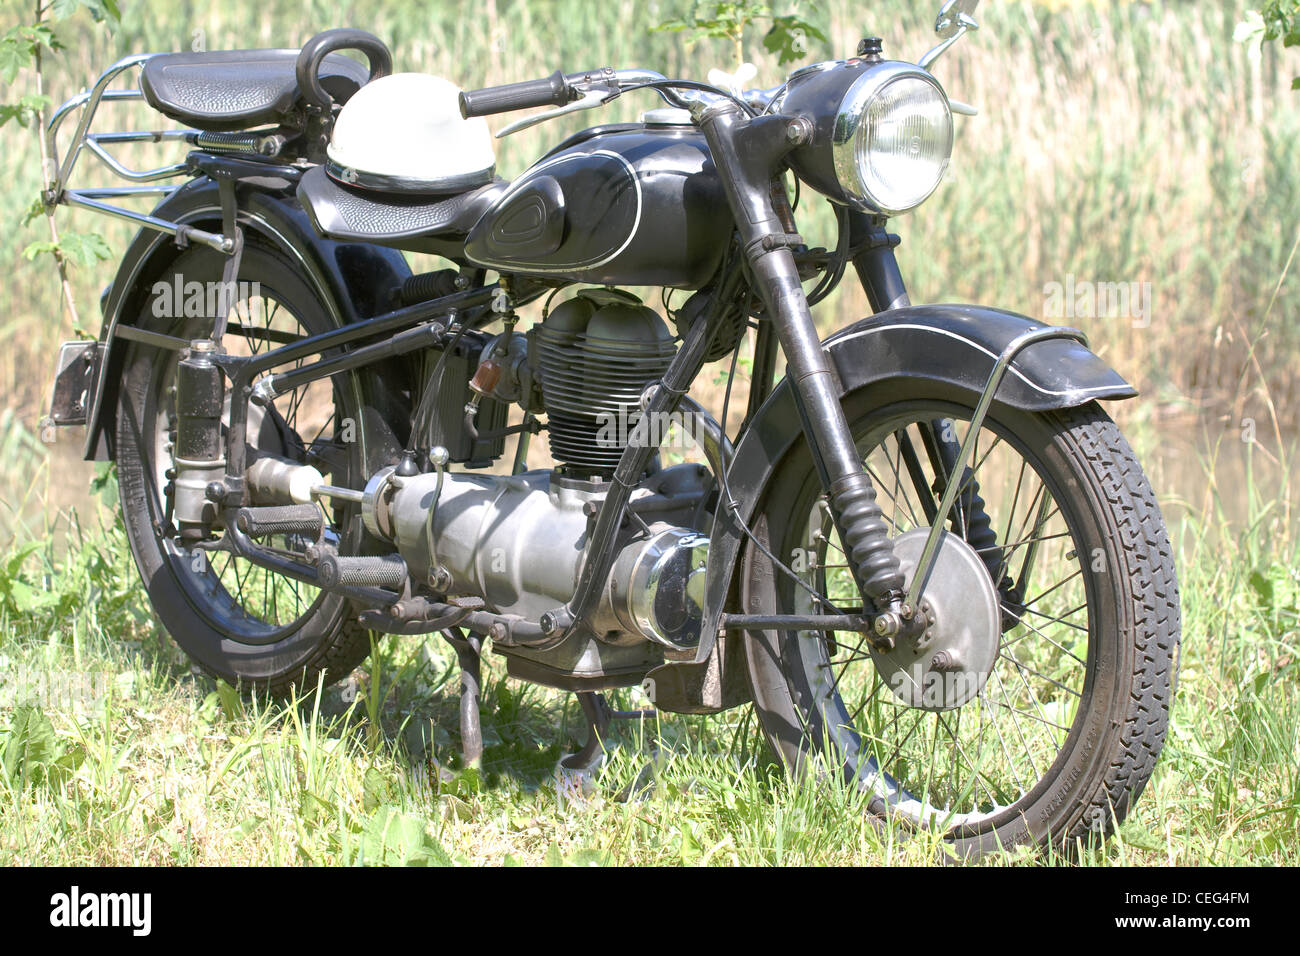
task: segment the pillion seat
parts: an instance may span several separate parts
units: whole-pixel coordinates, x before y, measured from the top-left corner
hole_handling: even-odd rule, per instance
[[[160,54],[149,59],[143,67],[140,84],[145,100],[155,109],[174,120],[204,131],[234,131],[277,122],[298,103],[300,96],[295,70],[300,50],[262,49]],[[339,103],[347,100],[370,79],[368,67],[337,53],[324,58],[319,74],[322,87]]]

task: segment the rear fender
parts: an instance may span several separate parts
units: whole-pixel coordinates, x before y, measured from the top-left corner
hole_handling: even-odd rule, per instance
[[[285,181],[283,187],[264,190],[240,189],[239,220],[246,233],[254,233],[275,246],[302,269],[303,275],[331,309],[333,322],[341,326],[387,310],[389,296],[411,272],[399,251],[364,244],[336,242],[319,238],[294,197],[291,184]],[[113,282],[101,300],[104,356],[89,409],[84,457],[89,460],[113,459],[118,390],[127,343],[116,334],[123,325],[135,324],[146,304],[155,281],[167,275],[170,266],[183,251],[172,236],[147,229],[138,232],[124,255]],[[216,182],[205,176],[191,181],[171,195],[153,214],[160,218],[215,232],[221,232],[221,206]]]

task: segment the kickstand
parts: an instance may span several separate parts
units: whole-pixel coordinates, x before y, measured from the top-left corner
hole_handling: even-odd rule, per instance
[[[564,758],[559,762],[564,769],[584,771],[592,771],[598,766],[603,756],[604,743],[608,736],[608,730],[612,720],[635,720],[654,719],[656,714],[654,710],[613,711],[603,694],[596,692],[578,692],[577,696],[588,726],[588,737],[581,750]]]
[[[472,634],[467,637],[460,628],[448,628],[441,631],[442,636],[455,649],[461,674],[460,719],[464,766],[478,768],[481,764],[483,749],[480,715],[481,685],[481,662],[482,638]]]
[[[603,757],[603,745],[613,713],[603,694],[595,692],[578,692],[577,697],[588,725],[588,737],[581,750],[562,759],[560,763],[563,768],[571,770],[586,771],[593,771]]]

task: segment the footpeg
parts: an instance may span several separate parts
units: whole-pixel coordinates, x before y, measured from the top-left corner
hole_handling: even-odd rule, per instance
[[[300,505],[249,507],[241,508],[236,515],[236,526],[251,538],[255,539],[273,535],[295,535],[318,541],[323,533],[324,517],[319,507],[313,504]]]
[[[324,588],[344,586],[377,587],[400,591],[406,584],[409,574],[405,561],[398,555],[344,557],[330,554],[322,557],[318,565],[319,581]]]

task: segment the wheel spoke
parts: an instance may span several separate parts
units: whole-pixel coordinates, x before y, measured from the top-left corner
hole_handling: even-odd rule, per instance
[[[1019,669],[1025,671],[1042,680],[1046,681],[1059,689],[1071,694],[1076,697],[1081,697],[1080,693],[1057,680],[1046,675],[1024,664],[1012,655],[1004,653],[999,653],[999,657],[1010,662],[1014,666]]]
[[[904,463],[926,519],[926,526],[933,525],[937,515],[937,503],[926,481],[920,461],[906,428],[895,433],[899,440]]]
[[[1034,751],[1029,742],[1020,723],[1016,708],[1009,708],[1009,715],[1017,737],[1020,742],[1021,748],[1029,762],[1031,770],[1035,778],[1042,777],[1034,757]],[[1000,671],[995,668],[991,676],[996,678],[1003,693],[1004,700],[1009,696],[1004,680]]]
[[[1086,662],[1064,646],[1054,640],[1049,635],[1021,617],[1019,622],[1035,635],[1041,638],[1070,657],[1079,664],[1086,666]],[[1005,641],[1002,645],[1004,649],[1014,645],[1025,639],[1028,635],[1024,635],[1009,641]],[[1002,606],[1005,610],[1013,611],[1004,604]],[[1081,628],[1085,633],[1086,629]]]
[[[1068,612],[1060,617],[1055,617],[1033,609],[1028,607],[1023,608],[1023,612],[1044,618],[1051,623],[1058,623],[1086,634],[1089,632],[1087,628],[1063,619],[1071,614],[1086,608],[1086,604],[1074,608],[1072,612]],[[1027,623],[1021,617],[1021,622],[1028,626],[1032,626]]]
[[[1041,599],[1054,592],[1077,577],[1082,575],[1082,568],[1080,568],[1045,591],[1041,592],[1034,598],[1023,602],[1027,608],[1038,603]]]
[[[1044,724],[1064,733],[1068,733],[1069,728],[1063,726],[1057,723],[1053,722],[1042,716],[1038,716],[1010,705],[1003,702],[989,699],[987,703],[1007,710],[1023,716],[1027,718]]]
[[[1039,536],[1025,539],[1005,545],[996,545],[984,548],[973,549],[978,553],[986,553],[990,551],[996,551],[1000,550],[1009,553],[1023,545],[1030,542],[1040,542],[1070,537],[1068,531],[1054,534]]]

